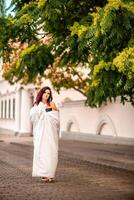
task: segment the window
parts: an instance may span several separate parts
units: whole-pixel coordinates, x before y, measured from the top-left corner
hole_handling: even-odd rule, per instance
[[[4,115],[5,113],[4,118],[8,117],[7,116],[7,100],[5,100],[5,111]]]
[[[8,113],[8,117],[10,120],[11,116],[11,100],[9,98],[9,100]]]
[[[1,118],[3,118],[3,99],[1,102]]]
[[[34,96],[32,94],[31,98],[32,106],[34,103]]]
[[[15,97],[13,100],[13,119],[15,119]]]

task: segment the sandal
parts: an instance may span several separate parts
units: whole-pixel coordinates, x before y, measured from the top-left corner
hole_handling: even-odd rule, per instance
[[[48,182],[49,179],[46,177],[42,177],[41,181],[42,180],[44,182]]]
[[[54,178],[42,177],[42,181],[48,183],[50,183],[55,182]]]
[[[55,179],[53,178],[49,178],[48,181],[50,183],[55,182]]]

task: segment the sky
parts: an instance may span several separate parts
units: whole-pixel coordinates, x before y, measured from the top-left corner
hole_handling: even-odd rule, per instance
[[[7,9],[10,5],[11,1],[12,0],[5,0],[6,6]],[[14,13],[10,11],[12,10],[8,10],[7,13],[7,14],[12,13],[12,14]]]
[[[6,7],[10,7],[9,6],[11,2],[11,0],[6,0]]]

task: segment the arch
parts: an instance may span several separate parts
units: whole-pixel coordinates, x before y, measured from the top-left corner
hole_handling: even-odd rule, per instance
[[[71,129],[72,125],[75,125],[78,132],[80,131],[79,125],[75,117],[74,116],[70,117],[70,118],[67,123],[66,128],[67,133],[68,132],[71,132]]]
[[[97,135],[101,135],[101,130],[102,132],[103,127],[105,124],[109,125],[111,129],[114,136],[118,136],[116,130],[115,126],[112,120],[109,116],[110,115],[104,114],[102,115],[101,115],[98,121],[97,126],[96,133]]]

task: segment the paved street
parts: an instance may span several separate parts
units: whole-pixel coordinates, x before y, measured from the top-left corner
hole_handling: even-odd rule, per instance
[[[134,173],[112,168],[102,166],[102,167],[80,159],[76,158],[69,157],[66,153],[60,151],[59,158],[59,162],[57,170],[56,179],[56,183],[42,183],[40,178],[31,178],[32,160],[32,153],[33,149],[32,145],[17,144],[13,144],[2,142],[0,142],[0,200],[54,200],[103,200],[134,200]]]

